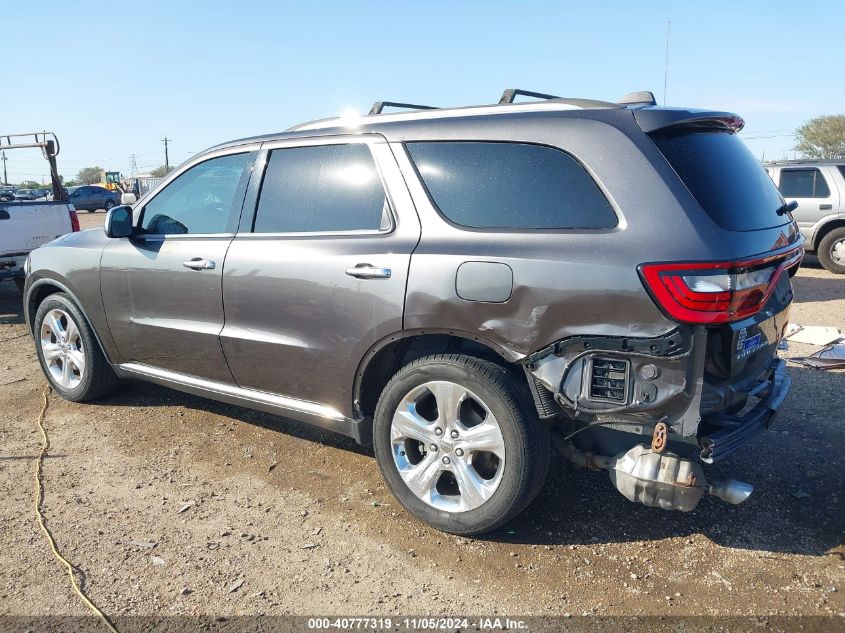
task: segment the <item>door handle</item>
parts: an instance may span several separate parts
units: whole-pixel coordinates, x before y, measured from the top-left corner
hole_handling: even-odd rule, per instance
[[[833,206],[832,204],[820,204],[819,209],[822,210],[832,210]]]
[[[392,273],[390,268],[376,267],[366,263],[362,263],[350,268],[347,268],[345,272],[347,275],[361,279],[385,279],[390,278]]]
[[[183,266],[195,270],[203,270],[205,269],[212,270],[216,268],[216,261],[204,259],[196,257],[188,261],[183,262]]]

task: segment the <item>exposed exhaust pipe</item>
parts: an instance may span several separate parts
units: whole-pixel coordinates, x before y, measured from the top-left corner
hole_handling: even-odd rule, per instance
[[[753,485],[731,479],[729,480],[718,481],[709,485],[707,490],[708,494],[715,496],[730,504],[737,505],[747,500],[752,493],[754,489]]]
[[[555,445],[563,456],[577,465],[597,470],[607,470],[614,486],[628,499],[649,506],[671,510],[692,511],[706,493],[732,504],[739,504],[746,500],[754,490],[752,485],[734,480],[718,481],[708,485],[701,465],[668,452],[657,453],[645,445],[636,445],[626,452],[613,457],[598,455],[581,451],[553,433]]]

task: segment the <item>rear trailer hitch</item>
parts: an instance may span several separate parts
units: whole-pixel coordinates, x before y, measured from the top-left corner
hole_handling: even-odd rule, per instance
[[[734,480],[725,480],[708,483],[700,464],[684,459],[673,453],[665,451],[665,444],[658,451],[642,444],[635,445],[627,451],[614,456],[603,456],[581,451],[562,437],[553,433],[552,437],[556,447],[563,457],[580,466],[598,470],[607,470],[612,483],[621,494],[631,501],[668,510],[693,511],[705,494],[714,496],[734,505],[744,502],[754,490],[752,485]]]

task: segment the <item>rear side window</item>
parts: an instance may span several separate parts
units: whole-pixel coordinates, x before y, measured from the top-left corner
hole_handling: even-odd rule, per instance
[[[617,218],[608,201],[591,177],[579,162],[564,152],[550,147],[521,143],[483,142],[438,142],[408,142],[406,146],[433,201],[445,217],[456,224],[468,227],[487,229],[601,229],[616,226]]]
[[[338,144],[273,150],[270,155],[259,199],[253,232],[265,233],[377,231],[390,229],[391,221],[384,189],[369,149],[365,144]]]
[[[776,211],[783,203],[779,192],[760,163],[746,147],[743,142],[732,133],[719,131],[687,132],[654,134],[652,139],[701,207],[717,225],[729,230],[742,231],[768,228],[782,225],[791,221],[788,215],[778,215]]]
[[[780,191],[785,198],[826,198],[830,196],[830,191],[822,173],[816,168],[809,169],[784,169],[781,171],[780,184]]]

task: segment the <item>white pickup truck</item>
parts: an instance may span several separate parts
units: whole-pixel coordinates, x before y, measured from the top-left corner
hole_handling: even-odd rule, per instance
[[[22,290],[24,282],[24,263],[29,252],[33,249],[67,233],[79,230],[79,221],[73,205],[68,202],[67,194],[58,177],[55,158],[59,150],[58,139],[50,132],[4,135],[0,136],[0,150],[27,148],[40,148],[50,167],[53,190],[52,200],[40,200],[0,201],[0,281],[13,279]]]

